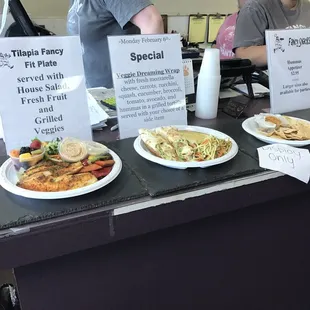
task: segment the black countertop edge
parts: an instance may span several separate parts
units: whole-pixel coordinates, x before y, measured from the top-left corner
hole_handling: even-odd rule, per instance
[[[48,227],[39,227],[27,233],[0,239],[0,269],[17,267],[43,260],[49,259],[115,242],[120,240],[187,223],[208,217],[237,210],[266,202],[295,195],[302,195],[309,192],[309,186],[287,176],[265,181],[210,194],[160,205],[155,208],[148,208],[115,216],[110,212],[102,212],[78,218],[70,219]]]
[[[171,201],[176,202],[180,197],[189,196],[185,198],[187,199],[198,196],[211,194],[218,191],[223,191],[227,189],[218,190],[218,187],[223,184],[226,189],[227,184],[233,184],[233,182],[242,182],[246,179],[253,178],[250,182],[246,181],[248,185],[279,177],[275,172],[264,172],[241,176],[237,178],[219,181],[206,185],[199,185],[194,188],[176,191],[172,194],[169,194],[152,197],[148,195],[136,195],[134,199],[125,199],[117,203],[105,204],[101,206],[98,204],[93,208],[91,204],[82,209],[72,211],[69,209],[61,215],[50,217],[48,212],[45,216],[38,217],[32,220],[27,219],[23,222],[23,218],[19,218],[19,223],[23,223],[18,226],[9,224],[3,225],[0,231],[0,238],[9,238],[30,231],[32,232],[45,229],[47,230],[52,226],[54,230],[58,226],[60,227],[71,221],[81,221],[89,219],[93,216],[101,215],[99,216],[112,215],[129,212],[138,209],[136,206],[143,204],[143,208],[156,207],[166,203],[167,200],[172,197]],[[258,179],[254,180],[256,176]]]
[[[56,220],[63,217],[70,215],[74,215],[85,212],[90,211],[97,209],[104,209],[105,212],[110,209],[114,209],[115,201],[111,200],[100,203],[86,205],[77,209],[73,208],[63,210],[56,213],[45,213],[41,216],[31,216],[27,215],[22,218],[18,218],[18,226],[16,226],[17,221],[13,221],[1,226],[0,233],[0,238],[2,231],[12,228],[17,229],[23,226],[28,226],[35,223],[44,222],[48,220]],[[118,201],[118,203],[128,202],[148,196],[146,191],[145,194],[137,195],[133,197],[129,198],[123,198]]]

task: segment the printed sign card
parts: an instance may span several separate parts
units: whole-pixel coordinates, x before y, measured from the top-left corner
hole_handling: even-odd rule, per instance
[[[310,29],[295,29],[291,30],[286,30],[266,31],[266,38],[270,87],[271,113],[283,113],[310,108],[310,102],[309,98],[310,92],[310,56]]]
[[[22,145],[28,145],[29,141],[36,137],[44,141],[51,140],[58,137],[72,136],[80,139],[91,140],[92,136],[85,84],[80,42],[78,37],[44,37],[32,38],[26,37],[24,38],[2,38],[0,52],[0,86],[1,92],[0,109],[7,151]]]
[[[308,183],[310,178],[310,155],[309,150],[305,149],[295,148],[287,145],[281,144],[272,144],[257,149],[259,157],[259,163],[261,168],[277,171],[293,177],[305,183]]]
[[[180,34],[173,34],[171,35],[150,35],[122,36],[108,37],[114,85],[116,96],[118,119],[120,131],[120,139],[137,136],[139,128],[152,128],[160,126],[177,125],[187,125],[187,114],[185,100],[185,88],[183,66],[180,45]]]
[[[188,95],[193,94],[195,93],[194,80],[194,76],[192,59],[184,59],[183,62],[183,68],[185,84],[185,94]]]

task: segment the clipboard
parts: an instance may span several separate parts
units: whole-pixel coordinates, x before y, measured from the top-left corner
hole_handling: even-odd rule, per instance
[[[168,33],[168,15],[161,15],[162,19],[163,19],[164,27],[164,33]]]
[[[216,39],[218,32],[220,28],[224,22],[226,18],[226,15],[217,13],[219,14],[209,15],[208,30],[208,43],[214,42]]]
[[[189,35],[188,39],[189,43],[205,43],[206,39],[207,30],[208,16],[205,14],[201,14],[197,13],[199,14],[189,16]]]

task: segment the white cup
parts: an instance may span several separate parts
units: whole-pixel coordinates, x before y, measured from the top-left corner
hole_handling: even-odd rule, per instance
[[[196,97],[196,105],[195,114],[197,118],[204,119],[213,119],[217,117],[218,110],[219,94],[220,90],[221,76],[216,76],[218,77],[213,76],[211,77],[199,76],[198,81]]]
[[[207,48],[204,53],[204,55],[200,71],[200,74],[206,76],[220,76],[220,56],[219,49],[213,48]]]

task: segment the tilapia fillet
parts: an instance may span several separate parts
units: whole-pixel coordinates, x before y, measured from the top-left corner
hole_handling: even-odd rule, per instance
[[[65,191],[80,188],[97,182],[97,178],[93,174],[89,173],[79,173],[83,166],[81,162],[73,163],[64,163],[66,162],[55,163],[51,161],[43,161],[25,171],[17,185],[22,188],[33,191],[46,192],[54,192]]]
[[[44,161],[32,167],[25,171],[22,177],[22,179],[24,179],[35,175],[38,173],[43,173],[43,172],[50,175],[54,177],[63,176],[61,175],[75,174],[79,172],[83,167],[82,163],[80,162],[69,164],[71,163],[54,163],[50,161]]]
[[[94,184],[98,180],[95,176],[90,173],[84,173],[69,175],[64,175],[56,177],[52,176],[47,172],[39,172],[34,175],[24,178],[16,185],[22,188],[33,191],[46,192],[54,192],[65,191],[79,188],[84,187],[88,185]]]

